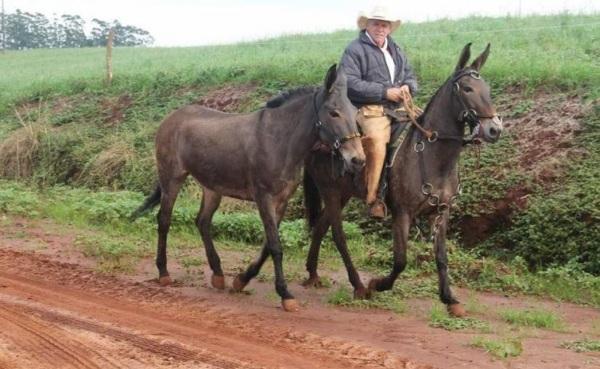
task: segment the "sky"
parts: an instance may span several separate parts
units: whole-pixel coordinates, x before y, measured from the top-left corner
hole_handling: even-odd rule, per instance
[[[13,13],[17,8],[23,11],[42,13],[51,19],[53,14],[60,15],[64,14],[79,15],[89,24],[93,18],[109,21],[116,19],[123,24],[136,26],[148,30],[155,39],[154,46],[195,46],[249,41],[297,33],[331,32],[335,30],[356,28],[356,20],[359,12],[371,9],[374,3],[385,3],[395,16],[405,22],[419,22],[444,18],[460,18],[472,15],[491,16],[542,14],[554,14],[567,11],[574,14],[600,12],[600,0],[448,0],[444,1],[422,0],[411,1],[401,0],[290,0],[147,0],[143,1],[119,0],[86,1],[82,0],[4,0],[6,13]]]

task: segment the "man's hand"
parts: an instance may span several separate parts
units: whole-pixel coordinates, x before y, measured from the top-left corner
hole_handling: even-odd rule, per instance
[[[400,102],[405,99],[407,100],[411,100],[410,90],[408,86],[409,85],[402,85],[401,87],[397,87],[389,88],[386,92],[386,98],[391,101],[398,102]]]

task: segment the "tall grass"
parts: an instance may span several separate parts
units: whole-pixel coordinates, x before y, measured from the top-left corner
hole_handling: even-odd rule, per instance
[[[451,71],[462,46],[468,42],[474,42],[474,52],[482,50],[487,42],[492,42],[492,52],[485,73],[495,84],[517,84],[535,87],[544,84],[558,87],[583,85],[597,88],[600,84],[600,15],[563,15],[554,16],[508,17],[499,18],[475,17],[458,20],[442,20],[417,24],[408,22],[393,35],[406,50],[426,90],[438,85]],[[354,29],[327,34],[298,35],[247,43],[217,46],[174,48],[115,48],[114,55],[115,90],[151,88],[157,73],[172,77],[181,84],[220,84],[226,81],[278,81],[292,85],[318,83],[329,64],[337,62],[344,48],[357,34]],[[77,49],[10,51],[0,56],[0,101],[4,108],[15,100],[26,97],[45,96],[61,93],[101,89],[104,72],[104,50],[100,48]]]

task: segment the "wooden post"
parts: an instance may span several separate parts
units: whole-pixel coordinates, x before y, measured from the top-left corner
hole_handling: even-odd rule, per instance
[[[107,41],[106,60],[106,64],[107,72],[106,81],[107,85],[110,85],[112,81],[113,76],[112,65],[112,50],[114,35],[114,30],[112,27],[109,32]]]

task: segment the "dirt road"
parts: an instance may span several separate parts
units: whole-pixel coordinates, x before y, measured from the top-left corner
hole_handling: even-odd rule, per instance
[[[293,290],[303,305],[299,313],[284,313],[275,299],[267,299],[261,289],[270,290],[272,285],[254,281],[252,286],[259,291],[252,294],[233,294],[201,286],[160,287],[144,274],[114,277],[98,273],[81,263],[65,262],[68,258],[55,253],[33,251],[26,246],[28,240],[43,239],[57,243],[53,235],[37,231],[35,226],[27,226],[25,230],[29,237],[12,238],[6,228],[0,235],[0,369],[27,368],[342,368],[568,368],[600,368],[600,357],[595,354],[578,354],[559,347],[560,342],[570,337],[572,333],[541,332],[524,339],[524,355],[510,361],[494,360],[486,353],[468,345],[474,332],[450,332],[429,327],[426,320],[416,314],[397,315],[387,311],[342,309],[323,304],[323,291],[305,290],[294,284]],[[584,329],[589,322],[600,317],[597,310],[563,304],[566,319],[575,331]],[[488,304],[512,304],[507,298],[491,295],[482,295]],[[432,302],[418,301],[410,305],[414,309]]]

